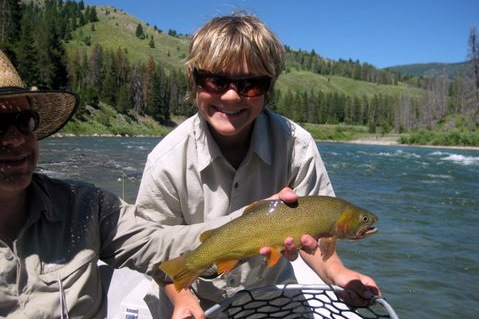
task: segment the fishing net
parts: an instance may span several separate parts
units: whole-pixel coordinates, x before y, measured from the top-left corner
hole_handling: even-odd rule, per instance
[[[344,318],[353,319],[398,318],[391,306],[382,298],[376,298],[369,307],[351,308],[346,305],[336,296],[335,291],[340,291],[343,289],[337,286],[321,285],[311,285],[291,284],[289,285],[280,285],[264,287],[248,290],[243,290],[239,292],[232,297],[223,301],[208,309],[205,313],[207,318],[225,318],[238,319],[247,318],[251,319],[270,318],[282,318],[286,319],[301,318],[324,318],[337,319]]]

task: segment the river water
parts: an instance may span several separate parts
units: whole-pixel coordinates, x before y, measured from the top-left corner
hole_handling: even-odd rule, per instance
[[[479,151],[334,143],[317,143],[337,195],[369,210],[379,216],[379,233],[360,241],[339,243],[338,252],[345,264],[349,267],[371,276],[378,282],[383,294],[396,311],[400,318],[478,318],[479,308],[479,174]],[[134,137],[128,138],[101,137],[52,137],[40,141],[40,156],[39,171],[54,177],[90,181],[121,196],[130,202],[134,202],[147,155],[158,142],[159,138]]]

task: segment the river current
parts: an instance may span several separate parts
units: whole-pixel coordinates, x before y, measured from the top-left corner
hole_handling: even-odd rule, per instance
[[[331,179],[337,196],[345,199],[378,215],[379,233],[360,241],[338,243],[338,252],[346,266],[374,277],[379,285],[383,294],[401,318],[477,318],[479,309],[479,151],[450,149],[368,145],[318,142],[318,147]],[[147,155],[161,139],[148,137],[51,137],[40,141],[40,156],[39,171],[53,177],[88,181],[113,192],[134,204]]]

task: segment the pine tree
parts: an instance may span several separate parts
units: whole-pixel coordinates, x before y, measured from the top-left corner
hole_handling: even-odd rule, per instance
[[[144,104],[144,96],[143,79],[143,75],[144,67],[137,61],[134,68],[131,76],[130,87],[130,94],[132,98],[133,105],[133,109],[138,113],[142,113],[142,109]]]
[[[20,0],[0,0],[0,47],[10,58],[15,65],[15,60],[14,49],[15,43],[19,37],[21,28],[19,27],[19,23],[21,19],[22,15],[20,3]]]
[[[137,26],[135,33],[136,37],[137,37],[143,40],[144,38],[145,40],[145,36],[142,25],[139,23]]]
[[[102,101],[110,105],[114,105],[116,102],[116,93],[118,89],[117,82],[117,68],[114,62],[114,55],[110,50],[105,56],[104,64],[103,65],[105,77],[103,83],[100,97]]]
[[[479,35],[475,27],[471,29],[469,37],[469,55],[470,63],[472,71],[473,80],[475,88],[476,104],[475,111],[479,110]]]
[[[169,89],[168,80],[166,76],[164,68],[161,66],[157,66],[155,73],[153,77],[153,89],[151,99],[151,101],[148,106],[148,114],[152,116],[156,120],[162,123],[168,122],[170,118],[170,108],[169,110],[170,94]]]
[[[30,11],[24,15],[21,21],[21,34],[17,44],[17,70],[21,76],[26,86],[32,86],[36,85],[40,82],[38,64],[38,51],[36,47],[33,35],[32,24],[33,19]]]
[[[119,89],[117,101],[115,107],[118,112],[126,114],[131,107],[131,103],[130,98],[128,84],[124,83]]]
[[[66,55],[56,24],[58,15],[57,2],[52,0],[47,0],[41,14],[42,15],[37,24],[36,41],[38,52],[38,57],[39,61],[38,65],[41,85],[53,89],[63,89],[67,87],[67,82],[68,76],[66,66]]]
[[[144,105],[138,109],[144,112],[147,110],[152,99],[152,93],[154,89],[153,79],[156,67],[156,62],[155,64],[153,57],[152,59],[151,55],[147,63],[143,77],[143,97]]]
[[[86,18],[89,22],[94,23],[94,22],[98,22],[99,20],[97,15],[96,6],[91,6],[88,16]]]

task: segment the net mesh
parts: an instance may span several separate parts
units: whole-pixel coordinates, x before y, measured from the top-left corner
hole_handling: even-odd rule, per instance
[[[378,298],[369,307],[351,308],[338,299],[334,291],[343,290],[339,287],[324,285],[279,285],[273,286],[241,291],[232,297],[212,307],[205,312],[207,318],[230,318],[234,319],[249,318],[284,318],[288,319],[297,318],[329,318],[334,319],[347,318],[360,319],[387,318],[396,319],[397,317],[392,309],[383,298]]]

